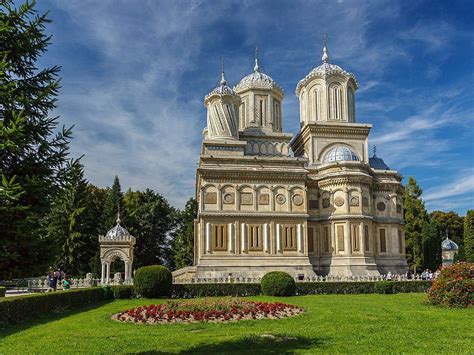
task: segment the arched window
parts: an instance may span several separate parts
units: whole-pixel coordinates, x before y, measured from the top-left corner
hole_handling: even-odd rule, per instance
[[[274,101],[274,122],[273,126],[276,131],[280,130],[280,105],[278,101]]]
[[[350,86],[348,89],[348,116],[349,122],[355,122],[355,98],[354,91]]]
[[[340,86],[339,85],[335,85],[331,87],[330,92],[330,118],[336,120],[341,120],[342,118],[342,91]]]
[[[314,120],[317,121],[319,120],[319,116],[320,98],[320,93],[319,89],[316,88],[314,91],[314,103],[313,108],[314,116]]]

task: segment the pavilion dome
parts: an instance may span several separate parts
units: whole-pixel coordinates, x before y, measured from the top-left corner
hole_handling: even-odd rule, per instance
[[[353,150],[346,146],[341,146],[339,145],[332,148],[324,155],[323,162],[324,164],[333,162],[342,161],[360,161],[359,157],[357,155]]]
[[[123,227],[120,224],[121,220],[118,216],[116,223],[117,222],[116,226],[115,226],[108,231],[105,237],[105,239],[112,240],[122,240],[127,237],[131,237],[131,234]]]
[[[459,249],[458,245],[447,237],[446,238],[442,243],[441,248],[442,246],[442,250],[448,250],[455,251]]]

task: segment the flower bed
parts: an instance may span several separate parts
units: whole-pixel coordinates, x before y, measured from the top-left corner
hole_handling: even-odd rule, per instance
[[[303,312],[303,309],[296,306],[279,302],[273,303],[246,301],[235,298],[229,299],[206,299],[179,301],[169,301],[163,304],[143,306],[123,311],[112,316],[112,319],[123,322],[150,324],[172,323],[179,322],[183,323],[202,322],[229,322],[247,319],[277,319],[292,316]]]

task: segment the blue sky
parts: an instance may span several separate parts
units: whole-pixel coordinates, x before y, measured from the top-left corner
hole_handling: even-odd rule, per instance
[[[474,2],[470,1],[255,1],[40,1],[39,11],[49,10],[53,22],[46,30],[53,35],[52,45],[41,61],[41,65],[62,65],[62,85],[57,112],[65,125],[75,125],[71,150],[74,156],[85,154],[83,161],[89,181],[103,187],[111,185],[114,175],[119,175],[123,189],[153,189],[161,193],[174,205],[181,208],[189,197],[194,196],[195,172],[206,115],[202,98],[218,83],[221,57],[225,59],[227,80],[234,85],[252,69],[255,44],[259,46],[261,67],[286,91],[283,106],[284,131],[296,133],[299,126],[298,101],[294,93],[297,82],[320,63],[323,34],[327,31],[330,61],[355,74],[359,82],[356,98],[357,121],[374,124],[369,143],[377,145],[377,154],[406,178],[413,175],[424,190],[423,198],[428,209],[454,210],[463,215],[468,208],[474,208],[474,106],[472,97],[474,41],[473,20]]]

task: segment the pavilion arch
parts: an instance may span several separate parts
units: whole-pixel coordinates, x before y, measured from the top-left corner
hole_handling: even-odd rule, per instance
[[[118,259],[124,262],[128,261],[129,259],[129,257],[120,249],[109,249],[104,255],[102,259],[109,262],[112,262]]]
[[[127,230],[120,225],[120,219],[118,216],[116,226],[109,230],[105,236],[101,235],[99,237],[100,251],[100,257],[102,266],[101,277],[101,285],[109,284],[110,280],[110,266],[114,260],[118,259],[124,262],[125,284],[132,284],[133,269],[132,269],[134,254],[134,247],[136,240]]]

